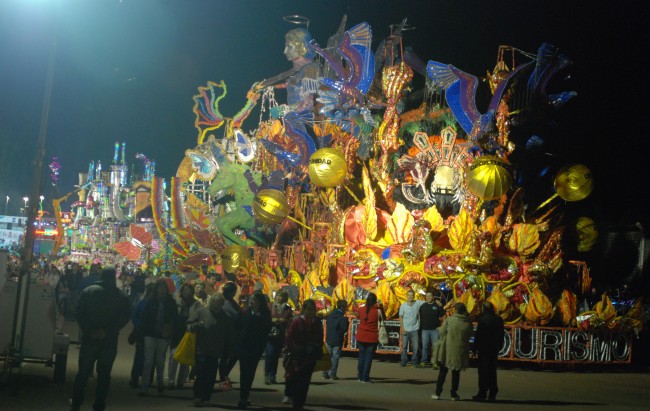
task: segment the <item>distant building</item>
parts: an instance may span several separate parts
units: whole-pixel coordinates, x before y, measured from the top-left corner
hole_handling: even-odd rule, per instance
[[[0,247],[5,249],[18,246],[22,240],[27,222],[27,217],[19,216],[0,216]]]

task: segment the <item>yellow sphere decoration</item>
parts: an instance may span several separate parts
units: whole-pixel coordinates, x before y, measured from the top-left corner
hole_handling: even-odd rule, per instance
[[[579,201],[589,196],[593,189],[593,180],[591,172],[586,166],[579,164],[574,165],[562,168],[555,177],[554,184],[556,192],[560,197],[566,201]]]
[[[510,189],[512,182],[512,177],[510,172],[506,163],[497,156],[487,155],[476,158],[473,162],[467,175],[467,187],[470,192],[483,200],[493,200],[499,198]]]
[[[328,188],[332,188],[337,186],[343,182],[347,173],[347,165],[344,154],[339,150],[334,148],[321,148],[312,155],[309,160],[308,172],[311,182],[318,187]]]
[[[264,224],[279,224],[288,216],[288,202],[285,194],[281,191],[273,189],[263,189],[258,192],[255,197],[252,206],[255,217]]]
[[[588,251],[592,249],[596,243],[598,238],[598,230],[595,221],[587,217],[581,217],[577,220],[576,227],[578,238],[578,243],[577,247],[579,252],[584,252]]]
[[[244,261],[249,259],[249,255],[248,251],[245,247],[238,245],[233,245],[224,249],[221,254],[221,258],[223,270],[227,273],[235,273],[238,268],[243,265]]]

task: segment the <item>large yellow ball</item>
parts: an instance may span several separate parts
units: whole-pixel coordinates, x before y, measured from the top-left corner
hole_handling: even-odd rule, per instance
[[[560,170],[554,180],[554,184],[556,192],[560,197],[566,201],[579,201],[589,196],[593,189],[593,180],[591,172],[587,167],[581,164],[577,164],[565,167]]]
[[[486,201],[496,199],[500,197],[509,190],[512,184],[512,177],[506,163],[497,156],[485,155],[474,160],[467,175],[467,189],[479,198]]]
[[[333,148],[321,148],[312,155],[309,160],[308,172],[311,182],[318,187],[328,188],[332,188],[337,186],[344,181],[347,171],[347,164],[344,155],[340,150]]]
[[[245,247],[238,245],[233,245],[224,249],[221,254],[221,258],[223,270],[227,273],[235,273],[237,269],[242,265],[245,260],[249,259],[249,255],[248,251]]]
[[[263,189],[258,192],[255,197],[252,206],[255,217],[264,224],[269,224],[269,225],[281,223],[288,215],[288,202],[285,194],[281,191],[273,189]]]

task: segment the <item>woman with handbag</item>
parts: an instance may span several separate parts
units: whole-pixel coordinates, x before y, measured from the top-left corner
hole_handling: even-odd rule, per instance
[[[379,335],[379,318],[384,316],[382,308],[377,302],[377,296],[373,293],[369,293],[367,297],[365,306],[357,308],[356,314],[360,320],[357,330],[356,337],[357,346],[359,350],[358,357],[358,381],[365,383],[372,383],[369,376],[374,353],[378,345]]]
[[[272,325],[271,331],[269,334],[265,352],[265,385],[277,384],[276,376],[279,360],[284,344],[286,329],[293,316],[293,311],[291,307],[287,302],[289,296],[286,290],[279,290],[274,297],[274,301],[270,306]]]
[[[194,285],[185,282],[180,288],[179,293],[179,313],[173,325],[173,329],[170,344],[170,350],[168,364],[168,389],[182,388],[189,374],[189,365],[180,364],[174,359],[174,355],[177,348],[187,329],[187,321],[192,314],[201,307],[201,303],[194,298]]]
[[[314,300],[308,299],[303,302],[301,316],[294,318],[288,328],[285,343],[285,349],[286,357],[284,361],[285,371],[285,396],[282,402],[286,404],[292,403],[294,411],[302,411],[305,403],[315,364],[323,356],[323,327],[320,318],[316,317],[316,306]]]

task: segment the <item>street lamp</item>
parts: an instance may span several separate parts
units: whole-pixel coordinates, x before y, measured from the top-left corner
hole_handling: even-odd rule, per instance
[[[9,203],[10,197],[8,196],[6,196],[5,212],[5,215],[7,215],[8,201]]]
[[[27,197],[23,197],[23,199],[25,203],[25,208],[27,208],[27,204],[29,200],[29,198]]]

